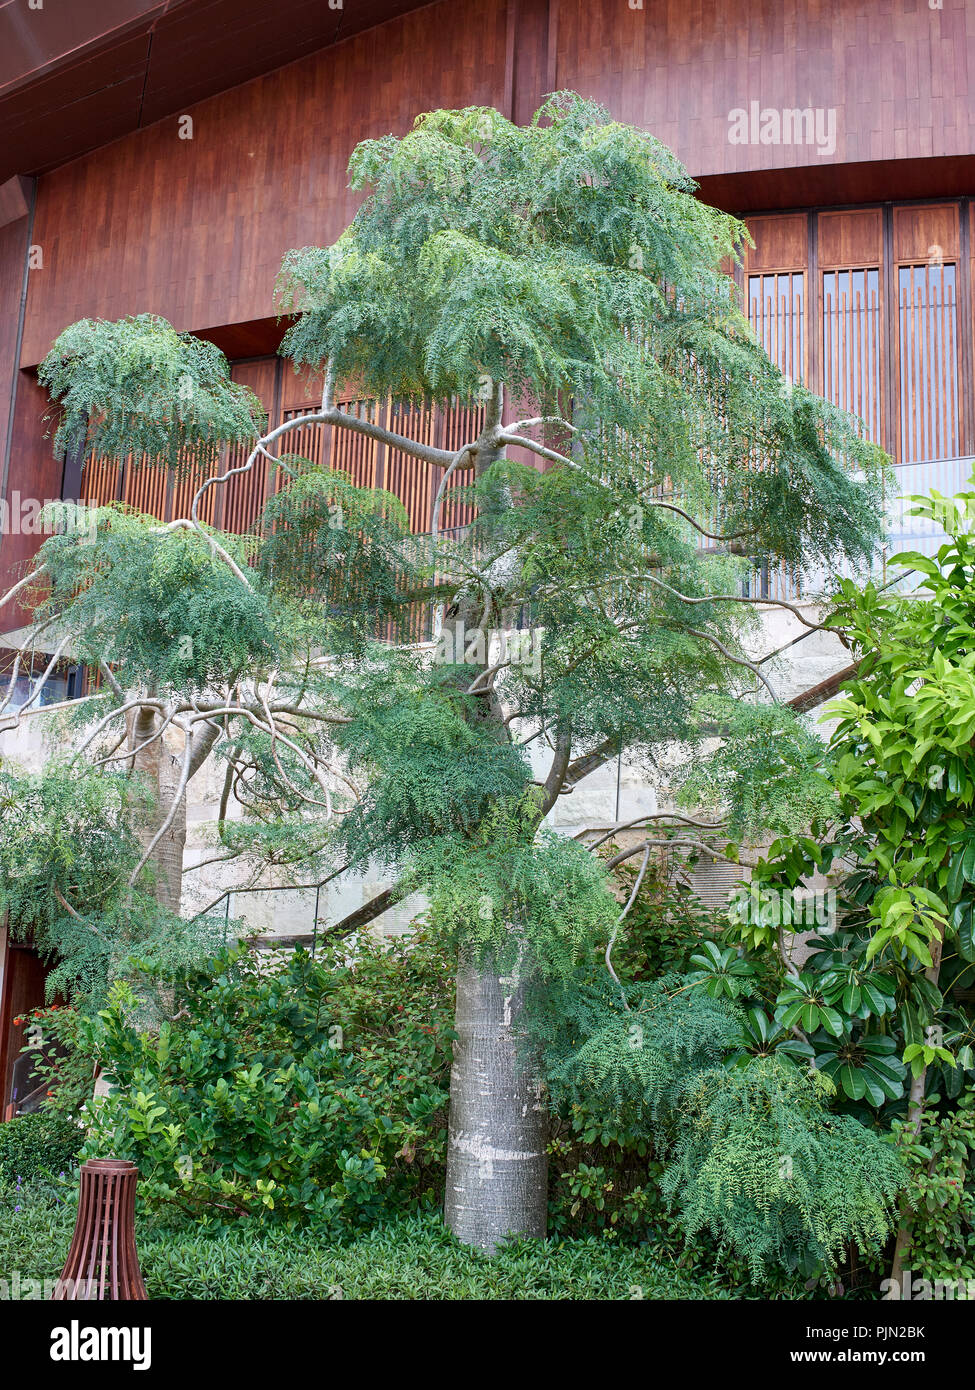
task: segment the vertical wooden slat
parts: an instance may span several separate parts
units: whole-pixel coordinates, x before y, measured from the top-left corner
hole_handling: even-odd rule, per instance
[[[939,426],[939,401],[936,392],[938,368],[936,330],[939,304],[938,295],[938,273],[936,269],[934,275],[922,281],[919,296],[919,310],[922,323],[924,357],[919,364],[923,382],[923,391],[926,415],[926,427],[923,442],[926,458],[934,458],[939,456],[940,431]]]

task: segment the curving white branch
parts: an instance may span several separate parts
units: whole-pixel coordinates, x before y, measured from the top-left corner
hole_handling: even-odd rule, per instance
[[[651,846],[647,844],[641,866],[629,897],[614,926],[608,942],[605,954],[605,962],[609,973],[619,989],[625,1010],[631,1011],[621,982],[612,964],[612,954],[621,924],[632,907],[640,888],[649,862]]]
[[[762,672],[757,664],[749,659],[735,656],[719,639],[708,633],[701,630],[687,627],[686,632],[710,643],[729,661],[749,669],[765,687],[776,704],[782,703],[773,686]]]
[[[16,583],[0,598],[0,606],[4,605],[29,584],[43,574],[47,572],[47,566],[43,564]]]

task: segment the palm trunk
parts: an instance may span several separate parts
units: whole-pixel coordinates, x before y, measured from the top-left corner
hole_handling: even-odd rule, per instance
[[[483,968],[463,959],[458,967],[454,1056],[451,1074],[449,1135],[444,1220],[460,1241],[492,1252],[508,1234],[536,1237],[545,1236],[547,1209],[547,1114],[538,1087],[518,1054],[524,986],[497,975],[488,962]]]
[[[179,784],[180,776],[179,764],[162,737],[135,755],[135,768],[146,777],[155,798],[155,805],[143,828],[144,844],[148,845],[167,815]],[[150,861],[155,875],[155,896],[160,905],[175,913],[179,912],[182,884],[182,871],[186,834],[186,806],[184,795],[169,827],[153,851]],[[158,717],[150,710],[141,712],[135,727],[135,741],[137,745],[150,735]]]
[[[155,801],[153,810],[140,830],[144,848],[149,844],[166,818],[179,790],[181,775],[181,760],[162,736],[133,755],[132,768],[145,777]],[[179,914],[182,891],[182,873],[186,839],[186,791],[179,796],[176,812],[168,828],[153,850],[150,861],[155,878],[155,896],[159,904],[175,914]],[[151,707],[145,706],[138,711],[132,730],[132,745],[137,748],[148,741],[159,724],[159,714]],[[190,778],[202,766],[219,735],[220,729],[208,727],[195,740],[193,757],[190,767]]]

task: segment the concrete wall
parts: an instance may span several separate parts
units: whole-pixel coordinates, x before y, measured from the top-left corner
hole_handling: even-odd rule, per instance
[[[278,935],[312,933],[316,909],[315,889],[250,894],[239,891],[245,882],[239,862],[224,866],[209,865],[184,874],[183,913],[199,912],[228,889],[235,889],[229,901],[221,902],[217,910],[245,923],[248,930]],[[588,829],[605,829],[666,807],[666,789],[649,786],[640,769],[624,761],[620,767],[615,761],[583,781],[572,793],[561,798],[549,816],[549,824],[561,833],[574,836]],[[815,632],[766,667],[781,699],[787,699],[818,683],[848,663],[848,656],[835,636]],[[186,870],[216,854],[214,828],[222,782],[222,767],[210,762],[192,780],[188,792]],[[359,907],[388,885],[388,877],[375,870],[348,875],[323,888],[317,900],[320,931]],[[38,768],[57,746],[53,715],[43,713],[25,718],[19,728],[0,734],[0,757],[26,768]],[[789,612],[763,607],[751,654],[759,657],[787,643],[805,629]],[[693,878],[706,902],[718,904],[739,876],[733,867],[702,865]],[[417,897],[400,904],[381,919],[382,932],[402,931],[423,905]],[[535,774],[547,771],[547,757],[535,754]],[[815,606],[805,603],[802,610],[809,619],[815,619]],[[231,815],[240,811],[232,802]]]

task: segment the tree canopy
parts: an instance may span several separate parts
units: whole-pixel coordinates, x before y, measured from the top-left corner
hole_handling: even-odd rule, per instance
[[[523,129],[488,108],[426,114],[406,137],[363,142],[350,160],[350,182],[367,196],[335,245],[289,252],[279,279],[279,308],[294,317],[280,349],[296,366],[321,373],[322,406],[271,428],[217,351],[151,315],[75,324],[56,341],[40,370],[59,417],[55,444],[121,460],[132,452],[165,467],[212,459],[221,444],[251,444],[245,464],[202,482],[187,516],[165,524],[111,506],[97,512],[94,537],[76,528],[44,542],[36,568],[10,592],[32,592],[39,626],[102,672],[104,685],[76,718],[99,721],[68,768],[79,787],[121,771],[148,780],[154,793],[134,867],[118,878],[123,902],[151,868],[177,906],[187,783],[208,758],[222,764],[225,783],[213,832],[217,857],[249,883],[312,883],[378,863],[390,882],[374,913],[410,889],[427,894],[433,927],[463,958],[457,1005],[497,1008],[500,1033],[511,1026],[498,981],[565,980],[596,939],[610,952],[620,911],[597,845],[553,833],[544,823],[560,798],[614,758],[626,756],[659,788],[663,809],[640,818],[648,833],[627,855],[663,842],[696,851],[710,831],[726,838],[804,824],[818,795],[814,736],[781,704],[766,661],[748,653],[759,632],[751,581],[757,564],[786,564],[797,576],[867,562],[881,533],[882,456],[844,413],[782,376],[750,332],[727,269],[747,233],[742,224],[698,201],[683,169],[661,144],[572,93],[557,93]],[[412,537],[396,499],[287,451],[289,433],[319,425],[367,436],[440,471],[429,536]],[[480,429],[455,452],[406,437],[335,405],[339,385],[365,396],[477,402]],[[205,491],[253,467],[273,470],[267,506],[248,537],[223,536],[198,519]],[[450,488],[473,505],[471,525],[445,533],[439,519]],[[690,799],[711,795],[718,820],[701,822],[670,809],[685,782]],[[87,877],[45,898],[77,922]],[[531,1107],[521,1081],[495,1080],[523,1117]],[[6,883],[23,871],[18,839],[2,864]],[[805,631],[817,626],[796,604],[780,603]]]

